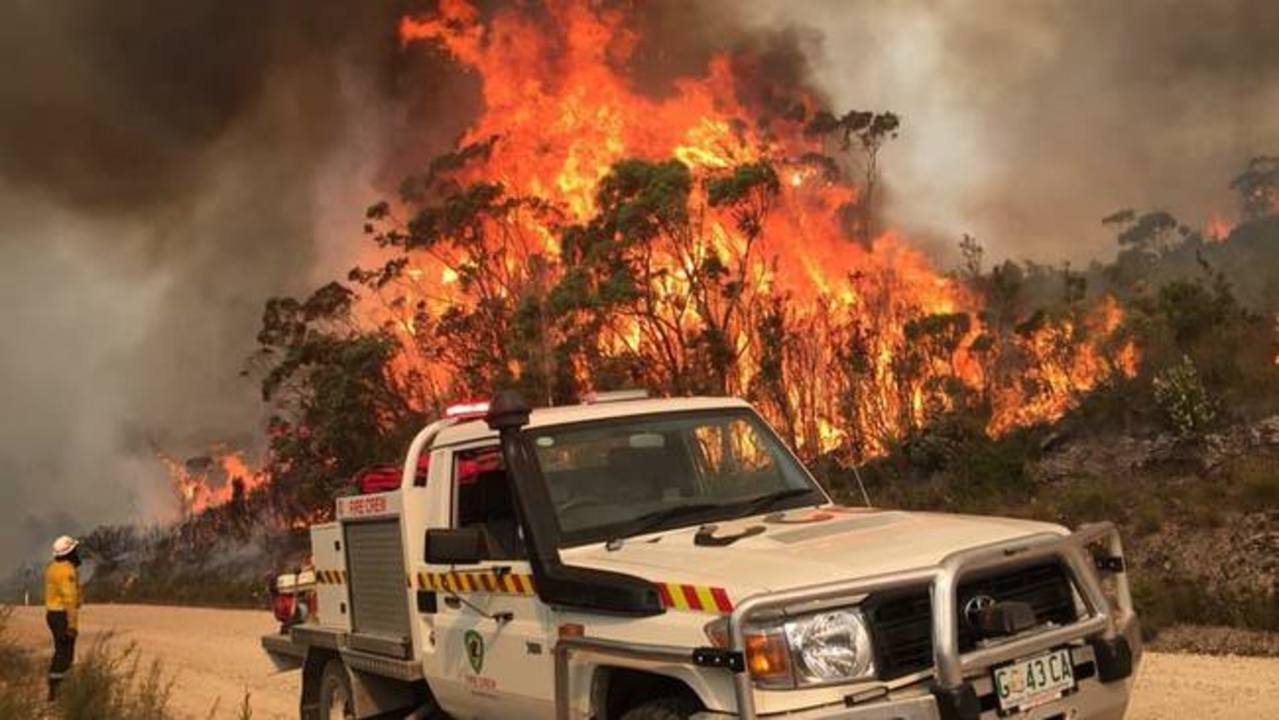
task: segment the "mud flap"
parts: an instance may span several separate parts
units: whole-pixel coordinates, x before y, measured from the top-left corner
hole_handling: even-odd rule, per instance
[[[1104,683],[1109,683],[1125,679],[1131,676],[1133,671],[1133,653],[1126,637],[1120,635],[1110,639],[1097,638],[1090,641],[1095,657],[1099,680]]]
[[[356,714],[360,718],[374,717],[397,710],[407,712],[422,705],[424,699],[421,693],[413,684],[348,668]]]

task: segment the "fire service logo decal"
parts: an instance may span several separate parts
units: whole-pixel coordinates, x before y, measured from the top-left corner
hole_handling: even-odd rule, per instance
[[[470,665],[475,673],[480,673],[482,669],[484,658],[484,643],[483,639],[479,633],[473,630],[468,630],[464,635],[464,644],[467,657]]]

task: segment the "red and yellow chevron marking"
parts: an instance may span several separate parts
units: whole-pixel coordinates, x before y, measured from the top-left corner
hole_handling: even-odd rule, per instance
[[[536,595],[532,575],[520,573],[497,573],[488,571],[444,572],[432,572],[422,571],[417,574],[418,588],[461,593],[490,593],[529,596]],[[721,614],[733,612],[733,604],[726,590],[720,587],[658,582],[657,586],[663,607],[677,610]]]
[[[320,570],[316,569],[315,574],[317,584],[330,584],[337,585],[346,583],[346,571],[340,570]]]
[[[713,613],[730,613],[733,609],[733,604],[725,589],[719,587],[657,582],[661,602],[664,607],[678,610]]]
[[[532,575],[512,572],[498,573],[489,571],[445,572],[422,572],[418,573],[418,585],[420,589],[443,590],[462,593],[476,593],[480,592],[502,594],[530,596],[535,594]]]

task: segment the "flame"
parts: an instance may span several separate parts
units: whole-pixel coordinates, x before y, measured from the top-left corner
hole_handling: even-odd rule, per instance
[[[1027,367],[1021,384],[1003,388],[997,393],[996,410],[990,425],[991,432],[1000,433],[1017,426],[1055,419],[1073,406],[1078,398],[1109,378],[1120,376],[1133,378],[1139,369],[1140,353],[1132,339],[1125,340],[1108,356],[1099,344],[1072,342],[1071,337],[1076,331],[1076,321],[1068,319],[1058,323],[1045,325],[1028,334],[1022,341],[1026,355],[1035,361]],[[1091,337],[1111,337],[1123,322],[1123,313],[1116,298],[1109,296],[1083,317],[1086,334]]]
[[[157,457],[166,469],[171,485],[178,499],[184,517],[198,515],[209,509],[224,505],[238,495],[245,496],[251,491],[268,483],[270,476],[265,470],[252,468],[245,460],[242,453],[222,446],[214,446],[207,455],[195,457],[182,461],[163,451],[157,451]]]
[[[1204,227],[1204,236],[1208,239],[1219,242],[1226,240],[1233,230],[1235,224],[1216,211],[1209,213],[1209,217]]]
[[[689,208],[700,224],[695,237],[669,241],[654,251],[648,280],[656,320],[634,317],[609,317],[597,351],[603,356],[634,355],[651,359],[658,384],[679,389],[680,362],[659,361],[675,343],[713,320],[721,324],[735,368],[716,391],[749,396],[808,454],[841,449],[854,458],[882,452],[889,441],[955,402],[944,380],[990,395],[992,433],[1056,417],[1115,373],[1135,373],[1137,349],[1129,344],[1106,354],[1100,344],[1120,327],[1123,313],[1112,298],[1084,316],[1051,320],[1008,346],[983,347],[982,297],[963,283],[940,272],[892,229],[860,243],[850,241],[841,213],[860,199],[860,188],[817,167],[808,158],[829,154],[829,141],[804,133],[804,120],[822,107],[815,97],[796,90],[793,107],[787,113],[768,107],[755,86],[765,82],[724,54],[713,57],[701,75],[677,80],[669,93],[657,98],[637,92],[622,70],[638,45],[624,6],[551,0],[536,15],[520,4],[483,14],[465,0],[440,0],[436,13],[402,17],[398,32],[403,46],[434,44],[480,80],[484,109],[458,144],[490,143],[486,155],[454,171],[460,181],[498,180],[510,194],[542,198],[556,209],[552,218],[521,214],[503,240],[507,245],[483,259],[483,273],[497,298],[555,278],[554,262],[547,278],[534,276],[535,257],[559,258],[557,227],[589,219],[596,209],[596,189],[615,163],[625,158],[678,159],[700,180],[749,162],[766,161],[778,171],[780,189],[757,237],[747,235],[729,214],[710,208],[699,183]],[[401,334],[405,350],[394,369],[436,395],[457,382],[435,357],[422,350],[433,342],[420,315],[478,303],[465,268],[482,260],[440,247],[413,252],[400,299],[367,310]],[[698,295],[697,270],[711,256],[740,271],[746,287],[735,301]],[[765,356],[760,329],[770,318],[785,330],[783,358]],[[1003,371],[1012,356],[1030,358],[1028,373]],[[787,379],[780,388],[769,380],[779,374]]]

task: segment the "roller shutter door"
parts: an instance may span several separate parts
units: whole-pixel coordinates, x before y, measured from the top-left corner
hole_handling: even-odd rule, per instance
[[[345,523],[352,628],[354,632],[382,636],[392,639],[407,640],[410,633],[406,578],[398,519]]]

